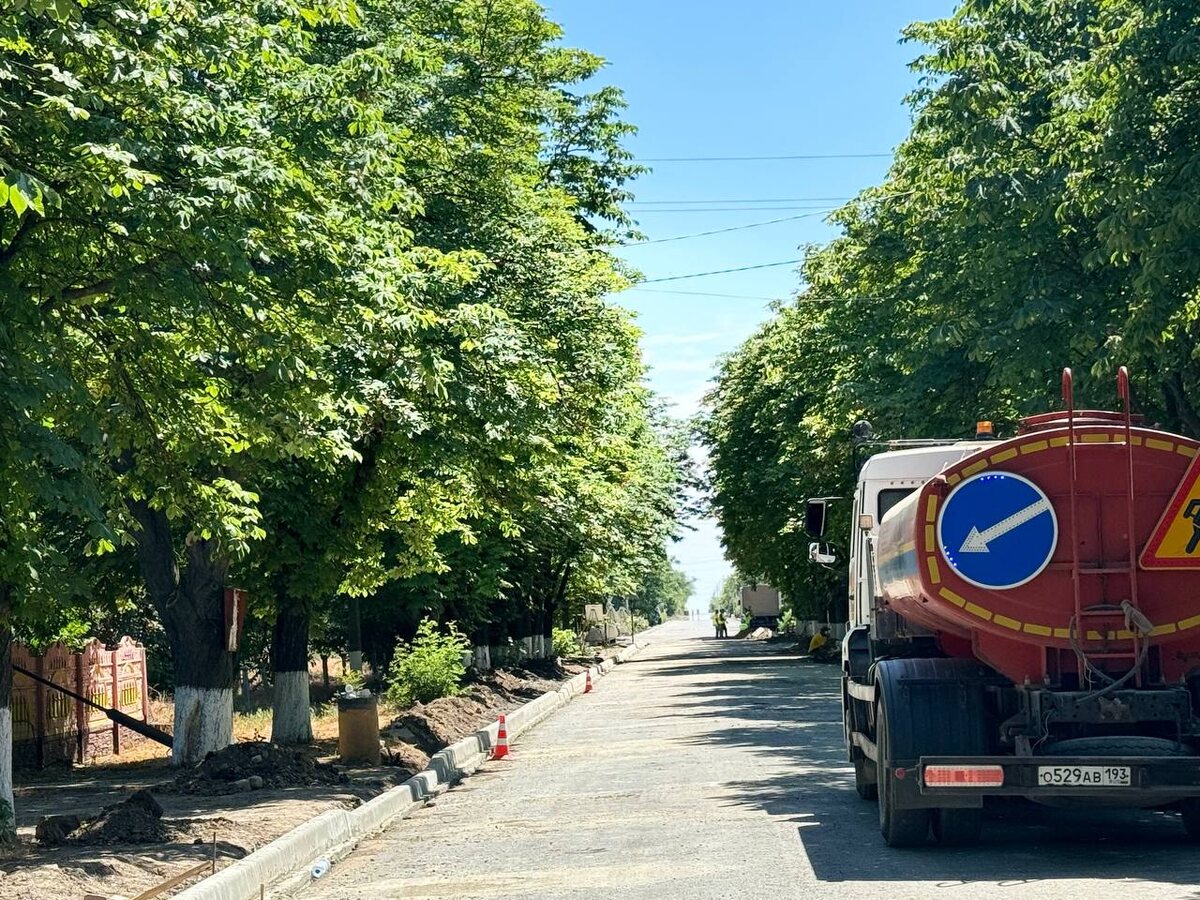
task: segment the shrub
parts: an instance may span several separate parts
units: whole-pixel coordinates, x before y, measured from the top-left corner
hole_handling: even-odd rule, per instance
[[[578,635],[573,630],[554,628],[552,641],[554,654],[559,657],[571,657],[583,655],[584,649]]]
[[[455,623],[448,623],[447,632],[439,632],[435,620],[425,618],[419,625],[414,639],[411,644],[402,643],[397,646],[388,674],[389,686],[385,697],[396,706],[405,707],[415,702],[425,703],[459,693],[461,681],[466,671],[462,656],[470,647],[469,639],[456,629]]]
[[[778,632],[785,634],[790,634],[795,631],[796,623],[796,619],[794,613],[790,607],[783,611],[778,621]]]

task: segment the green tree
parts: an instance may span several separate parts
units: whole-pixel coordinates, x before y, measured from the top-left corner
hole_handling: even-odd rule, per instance
[[[1197,13],[1187,5],[1131,0],[1075,0],[1051,4],[966,0],[949,19],[912,25],[905,34],[924,47],[913,67],[924,77],[911,98],[913,125],[882,185],[865,191],[832,217],[842,235],[805,253],[800,293],[724,363],[703,429],[713,456],[713,500],[731,557],[749,573],[778,585],[801,606],[822,596],[821,572],[808,565],[798,520],[805,495],[848,495],[853,486],[849,428],[866,417],[881,437],[965,437],[980,417],[1010,430],[1020,416],[1054,407],[1062,366],[1074,367],[1080,405],[1111,406],[1117,365],[1130,365],[1139,404],[1150,420],[1195,435],[1199,424],[1191,398],[1196,382],[1197,254],[1191,220],[1198,181],[1197,98],[1188,88],[1200,62],[1192,42]]]

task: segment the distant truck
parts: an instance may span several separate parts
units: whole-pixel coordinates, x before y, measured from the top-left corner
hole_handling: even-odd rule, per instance
[[[765,584],[743,585],[740,591],[740,604],[742,612],[742,619],[750,628],[765,627],[772,628],[776,627],[781,610],[779,590]]]
[[[880,831],[888,845],[963,844],[979,838],[984,798],[1017,796],[1052,804],[1175,808],[1191,838],[1200,832],[1200,441],[1142,426],[1130,412],[1128,377],[1123,368],[1118,379],[1123,412],[1074,411],[1070,371],[1063,372],[1065,411],[1026,418],[1013,439],[928,443],[873,455],[862,468],[854,497],[849,553],[850,628],[842,646],[844,729],[859,796],[878,801]],[[828,499],[809,502],[805,523],[815,538],[823,534]],[[818,541],[809,547],[813,561],[830,565],[834,547]]]

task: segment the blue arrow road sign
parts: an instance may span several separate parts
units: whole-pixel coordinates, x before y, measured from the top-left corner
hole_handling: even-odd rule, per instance
[[[1042,572],[1053,556],[1058,536],[1057,519],[1052,505],[1043,491],[1027,478],[1007,472],[994,471],[976,475],[961,482],[953,489],[942,508],[938,523],[939,544],[944,557],[957,574],[972,584],[989,589],[1009,589],[1026,583]]]

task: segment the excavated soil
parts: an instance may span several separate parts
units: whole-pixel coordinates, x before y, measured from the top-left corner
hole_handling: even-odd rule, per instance
[[[275,789],[321,785],[349,784],[349,778],[329,764],[317,761],[311,752],[278,746],[267,742],[256,741],[231,745],[221,751],[209,754],[197,768],[179,774],[172,783],[159,789],[164,792],[171,791],[183,794],[213,796],[267,788]]]
[[[161,806],[148,790],[139,790],[122,802],[104,807],[99,816],[86,822],[69,836],[70,841],[84,845],[107,844],[154,844],[166,842],[170,836],[169,831],[162,821],[163,810]]]
[[[558,680],[566,674],[554,664],[522,670],[497,670],[468,685],[464,692],[456,696],[438,699],[426,704],[416,704],[393,720],[387,730],[388,738],[414,747],[425,754],[432,754],[490,724],[499,713],[558,688]]]

